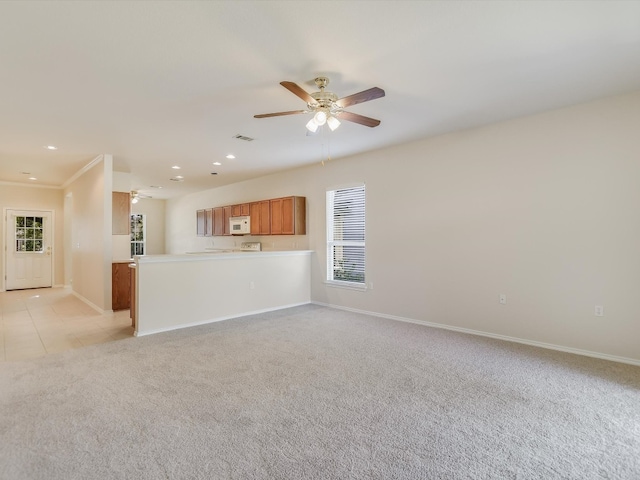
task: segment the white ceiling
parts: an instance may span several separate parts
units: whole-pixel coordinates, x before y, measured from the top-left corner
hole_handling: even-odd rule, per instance
[[[132,173],[133,188],[162,199],[214,187],[281,170],[449,132],[640,89],[640,2],[634,1],[259,1],[0,2],[0,181],[61,186],[99,153],[113,154],[115,170]],[[305,136],[306,115],[254,119],[253,114],[305,109],[303,101],[278,84],[284,80],[295,82],[309,92],[315,91],[313,79],[320,74],[330,77],[329,89],[342,97],[376,86],[386,90],[386,97],[346,109],[381,120],[381,126],[372,128],[344,121],[336,132]],[[256,140],[245,142],[232,138],[238,133]],[[178,173],[186,178],[182,183],[168,181]],[[48,144],[57,145],[57,152],[44,149]],[[226,153],[235,153],[236,160],[225,160]],[[165,186],[164,190],[152,190],[151,185]]]

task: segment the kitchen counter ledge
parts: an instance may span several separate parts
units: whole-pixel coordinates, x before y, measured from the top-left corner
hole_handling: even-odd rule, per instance
[[[308,255],[314,252],[311,250],[282,250],[280,251],[275,250],[271,251],[248,252],[244,251],[207,251],[189,252],[182,254],[148,255],[140,256],[136,256],[133,260],[137,263],[153,263],[176,262],[182,262],[239,258],[245,259],[248,258],[256,258],[285,256]]]

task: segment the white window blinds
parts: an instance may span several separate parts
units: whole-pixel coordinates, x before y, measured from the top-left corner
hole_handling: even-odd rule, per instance
[[[360,186],[327,191],[327,280],[331,282],[349,283],[364,286],[365,282],[365,185]]]

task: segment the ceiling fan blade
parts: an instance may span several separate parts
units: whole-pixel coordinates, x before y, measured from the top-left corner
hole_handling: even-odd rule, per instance
[[[385,96],[385,91],[377,87],[374,87],[367,90],[342,98],[336,101],[337,105],[342,108],[380,98]]]
[[[280,112],[264,114],[254,115],[254,118],[263,118],[279,116],[308,113],[308,111],[306,110],[295,110],[297,111],[292,111]]]
[[[300,98],[308,104],[313,104],[317,103],[315,99],[309,95],[310,94],[293,82],[283,81],[280,84],[294,94]]]
[[[380,120],[375,119],[350,112],[343,111],[336,115],[342,120],[346,120],[370,127],[376,127],[381,123]]]

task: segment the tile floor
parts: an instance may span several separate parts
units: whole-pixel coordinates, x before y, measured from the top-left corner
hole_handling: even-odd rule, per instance
[[[79,347],[131,337],[134,333],[129,316],[129,310],[101,314],[73,295],[70,288],[43,288],[0,292],[0,362],[22,360]]]

